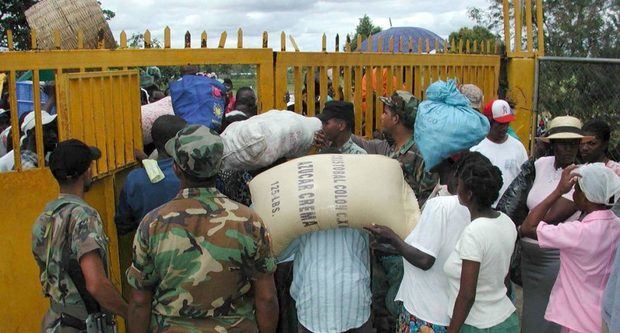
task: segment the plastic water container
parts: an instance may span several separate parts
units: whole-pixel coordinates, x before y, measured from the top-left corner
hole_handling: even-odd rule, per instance
[[[33,99],[34,99],[32,86],[33,86],[32,81],[22,81],[16,83],[16,90],[18,109],[18,115],[20,119],[27,113],[34,110],[34,104]],[[40,93],[40,97],[41,107],[43,107],[47,101],[48,97],[43,91],[39,84]]]

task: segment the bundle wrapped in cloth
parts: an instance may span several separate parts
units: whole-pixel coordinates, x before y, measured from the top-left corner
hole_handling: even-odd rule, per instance
[[[147,145],[153,142],[151,135],[152,126],[156,119],[164,115],[173,115],[174,113],[171,97],[169,96],[153,103],[147,104],[141,106],[141,116],[143,139],[143,144]]]
[[[403,178],[400,164],[395,160],[379,155],[358,155],[324,154],[307,156],[292,160],[263,172],[253,179],[249,185],[253,202],[253,208],[264,221],[271,235],[274,253],[278,256],[297,237],[309,232],[342,227],[362,228],[374,223],[389,226],[403,239],[413,230],[420,216],[418,203],[412,190]]]
[[[293,158],[305,155],[312,146],[315,132],[322,128],[322,122],[317,118],[303,116],[290,111],[272,110],[253,117],[247,120],[235,122],[229,125],[221,135],[224,145],[224,153],[222,161],[222,168],[236,170],[256,170],[270,165],[282,157]]]
[[[426,98],[418,107],[414,129],[414,139],[425,162],[425,170],[428,171],[446,158],[460,151],[467,150],[481,141],[487,134],[490,127],[488,119],[470,106],[470,101],[458,90],[454,79],[446,82],[440,80],[430,85],[426,92]]]

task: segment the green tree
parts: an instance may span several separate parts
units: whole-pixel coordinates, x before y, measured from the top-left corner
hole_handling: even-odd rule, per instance
[[[30,30],[26,19],[25,12],[30,7],[39,2],[39,0],[0,0],[0,46],[6,47],[8,44],[6,30],[13,30],[13,38],[15,50],[25,50],[30,48]],[[108,20],[112,19],[115,15],[114,11],[103,9],[104,17]]]
[[[558,60],[541,60],[539,64],[538,81],[538,95],[537,110],[552,117],[569,114],[577,117],[584,121],[595,118],[601,119],[609,123],[612,128],[618,128],[620,124],[620,101],[617,97],[620,93],[617,83],[620,78],[620,65],[612,63],[579,62]],[[620,3],[616,0],[544,0],[543,5],[543,27],[537,27],[535,4],[533,13],[534,31],[534,42],[537,43],[537,29],[544,28],[545,55],[567,57],[620,58]],[[489,0],[490,6],[486,9],[470,8],[469,15],[480,24],[503,36],[502,0]],[[620,136],[612,136],[612,151],[619,152]],[[510,8],[511,23],[514,18],[514,8]]]
[[[355,31],[351,40],[351,49],[356,51],[357,47],[357,40],[358,36],[361,36],[363,41],[371,35],[373,35],[382,31],[382,28],[379,26],[375,26],[370,18],[366,13],[363,17],[359,18],[359,22],[355,29]]]
[[[38,0],[2,0],[0,3],[0,46],[6,47],[8,44],[6,30],[13,30],[13,41],[16,49],[28,49],[30,46],[30,31],[26,21],[25,12],[28,8],[38,2]]]
[[[544,18],[545,54],[555,56],[584,57],[607,57],[616,58],[620,57],[620,33],[618,27],[620,23],[620,6],[617,0],[544,0],[543,5]],[[475,8],[469,8],[469,16],[478,23],[499,35],[503,36],[503,23],[502,0],[489,0],[490,4],[487,9]],[[533,20],[535,26],[537,21],[534,2]],[[511,22],[513,18],[514,8],[510,8]],[[521,11],[525,13],[524,6]],[[521,16],[525,19],[525,15]]]
[[[136,49],[144,48],[144,34],[140,33],[132,33],[132,35],[128,38],[127,43],[129,48]],[[151,38],[151,48],[162,48],[162,42],[157,38]]]
[[[489,29],[481,25],[477,25],[472,28],[466,27],[461,27],[458,31],[452,32],[449,36],[449,41],[453,40],[458,43],[461,39],[464,43],[468,40],[472,43],[475,41],[477,41],[479,45],[483,45],[481,43],[489,41],[497,41],[500,37],[497,35],[492,33]]]

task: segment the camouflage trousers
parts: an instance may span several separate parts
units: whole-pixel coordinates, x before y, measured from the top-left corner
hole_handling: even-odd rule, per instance
[[[372,313],[374,326],[378,332],[394,332],[397,326],[397,322],[400,312],[400,306],[394,300],[401,282],[404,273],[403,268],[402,257],[400,256],[386,254],[381,251],[373,250],[373,254],[371,258],[371,271],[372,307]]]

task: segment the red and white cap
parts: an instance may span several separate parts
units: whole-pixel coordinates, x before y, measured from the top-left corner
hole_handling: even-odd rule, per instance
[[[515,115],[513,111],[509,105],[505,100],[497,99],[499,100],[492,100],[486,104],[483,110],[483,114],[490,120],[500,123],[509,123],[515,120]]]

